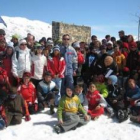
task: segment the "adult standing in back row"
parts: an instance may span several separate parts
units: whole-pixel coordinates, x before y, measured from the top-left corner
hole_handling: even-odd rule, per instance
[[[62,86],[61,95],[63,96],[65,92],[65,87],[69,87],[67,86],[73,87],[73,76],[76,76],[76,72],[78,67],[77,54],[75,50],[70,44],[70,38],[69,34],[64,34],[62,38],[62,45],[60,47],[60,51],[65,60],[66,64],[65,76],[62,82]]]

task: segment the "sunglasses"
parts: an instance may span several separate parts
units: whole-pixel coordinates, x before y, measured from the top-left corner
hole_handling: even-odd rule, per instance
[[[19,44],[22,46],[28,45],[26,44]]]
[[[63,40],[71,40],[68,38],[63,38]]]

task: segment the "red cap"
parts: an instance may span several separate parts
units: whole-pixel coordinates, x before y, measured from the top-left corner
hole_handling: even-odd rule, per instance
[[[24,72],[23,77],[31,77],[31,73],[29,72]]]
[[[130,71],[128,67],[124,67],[123,70],[125,72],[129,72]]]

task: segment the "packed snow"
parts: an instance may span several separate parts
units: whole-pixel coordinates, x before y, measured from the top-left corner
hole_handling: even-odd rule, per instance
[[[0,140],[57,140],[55,139],[64,140],[114,140],[130,140],[128,139],[135,140],[140,140],[140,125],[138,124],[133,123],[128,119],[127,121],[120,123],[118,123],[116,119],[112,119],[105,115],[101,116],[100,118],[95,121],[90,121],[87,125],[83,126],[80,127],[75,130],[72,130],[64,133],[58,134],[54,132],[53,127],[57,122],[57,117],[56,112],[53,116],[49,115],[49,110],[48,108],[38,114],[32,115],[31,116],[31,121],[27,122],[23,121],[25,120],[23,118],[22,124],[14,126],[10,126],[0,132]]]
[[[1,22],[0,25],[0,29],[4,29],[6,33],[6,39],[9,41],[10,40],[12,35],[16,34],[20,36],[21,39],[26,37],[28,32],[29,33],[30,33],[34,35],[36,40],[37,40],[37,41],[43,37],[49,38],[47,37],[52,37],[52,26],[51,24],[40,21],[34,20],[30,20],[25,18],[17,17],[12,17],[2,16],[3,19],[7,25],[7,27],[5,27]]]

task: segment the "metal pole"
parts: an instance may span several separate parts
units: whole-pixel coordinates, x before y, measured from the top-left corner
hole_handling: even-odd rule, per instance
[[[138,30],[138,41],[140,41],[140,17],[139,17]]]

